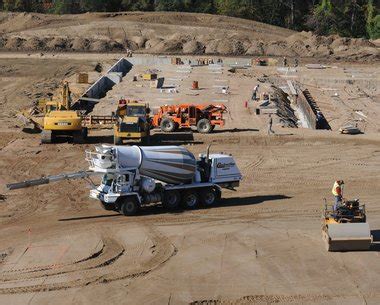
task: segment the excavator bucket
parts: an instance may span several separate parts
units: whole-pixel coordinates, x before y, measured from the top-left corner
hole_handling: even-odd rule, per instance
[[[370,233],[369,223],[338,223],[336,224],[326,224],[323,230],[322,234],[328,251],[345,251],[364,250],[368,250],[372,242],[372,237]]]

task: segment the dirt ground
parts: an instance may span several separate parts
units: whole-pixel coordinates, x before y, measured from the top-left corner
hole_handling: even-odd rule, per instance
[[[83,150],[92,148],[95,143],[109,143],[113,140],[108,131],[91,133],[90,144],[76,145],[65,143],[45,146],[39,144],[39,134],[22,131],[20,122],[15,118],[16,111],[57,88],[62,80],[82,71],[92,71],[98,62],[108,67],[118,56],[103,54],[28,55],[20,53],[0,53],[1,76],[0,89],[1,130],[0,135],[0,304],[293,304],[378,304],[380,300],[380,243],[380,127],[377,118],[380,114],[379,73],[374,65],[345,64],[319,71],[307,70],[302,63],[298,71],[285,75],[275,67],[257,67],[232,74],[224,71],[222,75],[228,82],[232,93],[224,98],[230,110],[226,128],[210,135],[194,134],[194,140],[181,143],[195,154],[203,152],[211,142],[213,152],[232,153],[245,178],[236,192],[226,191],[220,204],[213,208],[170,212],[161,207],[146,208],[137,217],[127,217],[103,210],[97,202],[88,198],[89,185],[84,181],[68,181],[11,192],[4,189],[6,183],[47,175],[86,169]],[[252,89],[263,75],[281,86],[286,79],[295,79],[307,85],[332,127],[333,131],[316,131],[275,126],[276,135],[266,136],[266,120],[249,113],[243,102],[250,97]],[[345,198],[359,198],[366,204],[368,219],[375,241],[370,251],[337,253],[326,253],[321,237],[321,211],[324,197],[331,202],[331,186],[337,178],[345,179]],[[162,104],[158,96],[131,85],[129,77],[112,90],[102,103],[126,90],[132,95],[141,96],[155,107]],[[193,72],[211,100],[220,99],[211,88],[220,75],[204,76],[202,68]],[[341,136],[336,130],[349,119],[361,124],[366,133],[356,136]],[[192,76],[181,83],[182,91],[171,102],[176,102],[186,95]],[[168,76],[167,67],[161,67]]]

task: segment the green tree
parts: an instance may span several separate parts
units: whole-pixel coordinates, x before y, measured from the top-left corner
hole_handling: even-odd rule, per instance
[[[182,0],[173,1],[171,0],[156,0],[155,3],[155,10],[158,11],[184,11],[185,7],[184,1]]]
[[[373,4],[373,0],[369,0],[367,8],[367,13],[366,28],[368,35],[371,39],[379,39],[380,37],[380,16],[378,13],[376,16],[376,9]]]
[[[122,0],[121,5],[122,9],[129,11],[153,11],[154,9],[154,5],[155,1],[153,0],[142,0],[138,1],[132,0]]]
[[[239,17],[251,19],[254,17],[255,13],[254,4],[253,6],[253,1],[249,0],[216,0],[215,2],[216,10],[218,14],[231,16],[235,17]]]
[[[55,0],[54,3],[54,12],[57,14],[64,14],[79,13],[79,9],[80,5],[79,1],[73,0]]]
[[[327,35],[336,32],[336,21],[331,0],[322,0],[321,4],[317,5],[314,9],[307,23],[317,34],[323,35]]]
[[[350,0],[345,3],[343,10],[343,14],[338,31],[341,34],[345,36],[360,37],[364,37],[367,35],[366,28],[366,20],[364,6],[365,1],[355,0]]]
[[[104,11],[106,1],[98,0],[80,0],[79,5],[80,10],[83,12],[91,12]]]
[[[5,11],[13,11],[15,7],[15,0],[3,0],[3,7]]]

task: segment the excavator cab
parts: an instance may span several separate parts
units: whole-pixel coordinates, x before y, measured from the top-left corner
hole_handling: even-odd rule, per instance
[[[45,115],[43,119],[43,130],[41,136],[41,143],[50,143],[55,142],[58,137],[71,137],[74,143],[83,143],[87,137],[87,128],[82,127],[82,118],[77,111],[71,110],[71,92],[69,88],[68,82],[64,82],[59,100],[54,100],[46,102],[44,110],[45,111]]]

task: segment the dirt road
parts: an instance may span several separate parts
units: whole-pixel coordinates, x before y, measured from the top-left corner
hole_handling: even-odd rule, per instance
[[[40,60],[25,62],[23,58],[13,62],[0,62],[3,66],[12,69],[6,76],[8,81],[0,84],[2,92],[2,111],[6,119],[1,122],[0,147],[0,210],[0,304],[126,304],[378,304],[380,299],[378,275],[380,271],[379,257],[380,245],[376,244],[368,252],[327,253],[321,240],[320,221],[323,198],[331,199],[330,189],[335,179],[342,178],[346,183],[345,194],[346,198],[360,198],[367,206],[368,220],[376,241],[380,242],[380,138],[375,126],[369,134],[343,137],[334,132],[293,129],[276,129],[276,135],[267,138],[255,124],[255,120],[246,122],[248,131],[222,132],[211,135],[195,135],[195,142],[185,146],[196,155],[204,150],[212,142],[212,151],[232,153],[245,178],[236,192],[226,191],[222,202],[214,208],[185,211],[169,212],[160,207],[146,209],[137,217],[126,217],[102,210],[98,204],[88,198],[88,188],[85,181],[69,181],[7,193],[4,187],[5,183],[62,172],[70,172],[86,168],[84,150],[93,146],[64,143],[41,147],[38,134],[23,133],[13,115],[13,110],[35,98],[37,90],[44,94],[50,89],[34,87],[36,83],[47,84],[65,77],[64,68],[52,59],[47,69],[43,68],[46,63]],[[92,62],[83,60],[69,63],[74,72],[92,68]],[[33,86],[21,68],[22,64],[33,68]],[[242,104],[231,108],[235,117],[244,110]],[[107,142],[110,137],[99,135],[92,142]]]

